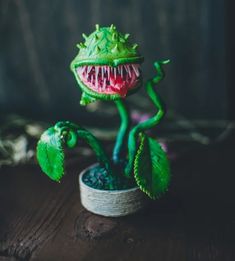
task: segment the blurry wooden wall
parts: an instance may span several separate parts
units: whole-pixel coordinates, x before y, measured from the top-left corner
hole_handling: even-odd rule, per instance
[[[81,34],[93,32],[95,23],[105,26],[114,23],[120,31],[131,33],[131,39],[139,43],[141,52],[145,57],[143,68],[146,78],[155,74],[152,64],[155,59],[171,59],[171,64],[167,66],[167,76],[163,84],[159,87],[159,91],[168,105],[169,110],[182,115],[190,119],[227,119],[230,112],[230,104],[228,92],[228,58],[224,1],[218,0],[115,0],[111,1],[107,0],[70,0],[66,1],[52,0],[33,1],[27,0],[0,0],[0,106],[1,114],[10,113],[20,113],[27,114],[33,117],[65,118],[71,115],[83,118],[85,110],[79,106],[80,91],[77,87],[72,74],[69,69],[69,65],[77,52],[76,43],[82,40]],[[140,93],[135,96],[140,100]]]

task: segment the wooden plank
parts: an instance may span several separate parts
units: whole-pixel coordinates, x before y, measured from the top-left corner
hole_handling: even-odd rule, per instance
[[[222,146],[221,144],[209,147],[200,147],[177,159],[172,165],[172,183],[168,194],[159,201],[152,202],[146,210],[135,215],[121,218],[105,218],[89,213],[81,207],[77,183],[77,174],[84,167],[89,165],[94,159],[88,158],[82,162],[78,162],[69,167],[68,172],[61,184],[52,183],[46,176],[42,175],[38,167],[34,166],[10,167],[1,169],[0,196],[1,201],[0,244],[0,255],[2,259],[38,260],[71,260],[94,261],[102,260],[125,261],[138,260],[195,261],[199,260],[208,261],[235,260],[234,245],[234,234],[235,230],[234,219],[234,175],[231,171],[233,164],[233,143],[229,143]]]
[[[74,179],[67,177],[65,177],[62,184],[58,184],[54,183],[41,173],[38,166],[24,166],[26,167],[12,168],[7,168],[2,170],[3,174],[1,175],[4,182],[1,183],[1,231],[0,252],[6,255],[13,256],[17,258],[28,260],[30,257],[33,251],[55,234],[57,230],[59,230],[61,223],[68,212],[70,207],[71,201],[70,199],[75,189]]]

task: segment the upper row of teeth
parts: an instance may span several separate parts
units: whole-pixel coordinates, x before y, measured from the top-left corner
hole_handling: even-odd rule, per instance
[[[137,78],[140,74],[140,65],[138,64],[127,64],[123,65],[120,65],[116,67],[106,66],[107,65],[101,66],[82,66],[77,68],[77,70],[79,74],[83,74],[85,71],[86,76],[90,73],[93,68],[95,68],[95,75],[99,76],[98,75],[101,70],[101,75],[102,79],[103,79],[105,72],[107,75],[109,79],[110,77],[110,73],[112,73],[116,79],[117,74],[120,74],[122,78],[124,71],[131,77],[131,71],[133,70]]]

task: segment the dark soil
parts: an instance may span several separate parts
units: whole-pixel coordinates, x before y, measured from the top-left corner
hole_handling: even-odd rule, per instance
[[[126,178],[124,175],[122,170],[118,168],[119,167],[114,168],[114,173],[112,176],[107,172],[105,168],[99,165],[97,165],[92,168],[88,169],[88,171],[84,174],[83,178],[83,182],[87,185],[93,188],[103,190],[120,190],[132,188],[136,186],[136,184],[133,178]]]

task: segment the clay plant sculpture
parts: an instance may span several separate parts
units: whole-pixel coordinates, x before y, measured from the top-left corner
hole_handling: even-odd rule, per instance
[[[113,151],[112,157],[107,155],[101,144],[89,131],[78,125],[67,121],[57,123],[42,134],[37,146],[37,158],[42,170],[54,181],[60,181],[64,174],[64,147],[74,148],[80,139],[86,142],[96,154],[98,163],[87,170],[81,181],[87,186],[96,190],[105,191],[119,191],[131,189],[136,187],[148,195],[151,199],[157,199],[167,190],[170,179],[169,163],[165,152],[156,140],[148,136],[146,131],[155,126],[161,121],[165,113],[165,109],[163,103],[154,88],[164,77],[164,73],[163,66],[169,62],[169,60],[155,62],[154,65],[157,71],[157,75],[146,82],[145,89],[149,97],[157,110],[155,115],[131,128],[128,111],[125,105],[124,100],[127,96],[136,92],[142,85],[142,77],[141,64],[144,59],[139,53],[137,44],[131,44],[129,40],[129,34],[124,35],[117,31],[115,26],[105,27],[100,27],[96,24],[96,30],[88,36],[83,33],[84,42],[77,45],[79,52],[71,64],[71,69],[82,92],[80,104],[86,105],[97,100],[114,101],[120,114],[121,124]]]

